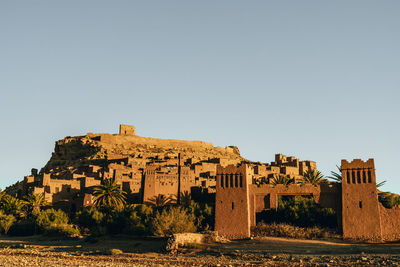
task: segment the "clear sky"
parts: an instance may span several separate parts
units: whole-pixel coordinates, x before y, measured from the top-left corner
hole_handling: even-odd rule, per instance
[[[219,146],[237,145],[243,156],[251,160],[271,162],[276,152],[316,161],[320,170],[327,176],[342,159],[375,158],[378,181],[387,180],[384,190],[400,193],[399,157],[400,141],[400,1],[185,1],[13,1],[1,0],[0,5],[0,149],[0,187],[4,188],[29,174],[32,167],[41,168],[49,160],[55,141],[66,136],[82,135],[88,132],[117,133],[119,123],[133,124],[141,136],[209,141]]]

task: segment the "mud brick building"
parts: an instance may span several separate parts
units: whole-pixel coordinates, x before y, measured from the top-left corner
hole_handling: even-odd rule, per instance
[[[280,185],[274,186],[269,184],[255,185],[251,166],[243,163],[237,166],[231,165],[226,167],[218,166],[217,171],[215,218],[215,229],[219,234],[231,238],[247,238],[251,236],[250,228],[256,225],[256,213],[264,210],[277,208],[278,196],[292,195],[313,196],[314,201],[321,206],[335,209],[338,215],[339,223],[345,239],[352,239],[378,241],[400,240],[400,207],[387,209],[378,201],[374,163],[374,159],[369,159],[366,163],[358,158],[350,162],[342,159],[342,184],[334,183],[325,183],[318,186],[294,184],[288,186]]]

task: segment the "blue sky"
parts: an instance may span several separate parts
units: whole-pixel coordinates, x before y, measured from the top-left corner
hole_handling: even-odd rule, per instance
[[[400,184],[398,171],[400,142],[399,138],[400,92],[400,1],[114,1],[98,1],[0,1],[0,120],[1,126],[0,187],[4,188],[29,174],[31,168],[42,168],[50,157],[55,141],[66,136],[82,135],[88,132],[117,133],[119,123],[134,124],[140,136],[208,141],[220,146],[237,145],[245,158],[262,162],[272,161],[276,152],[316,161],[321,172],[328,175],[342,159],[375,158],[378,181],[387,180],[384,190],[400,193]]]

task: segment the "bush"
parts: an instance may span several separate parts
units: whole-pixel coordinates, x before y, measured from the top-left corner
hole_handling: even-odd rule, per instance
[[[45,235],[52,236],[72,237],[76,237],[80,235],[80,231],[79,230],[76,226],[69,224],[53,224],[49,226],[46,226],[45,229]]]
[[[382,204],[384,207],[389,209],[395,206],[396,206],[400,205],[400,196],[392,193],[385,192],[383,193],[378,194],[378,199]]]
[[[39,213],[36,219],[36,225],[42,229],[44,229],[52,225],[57,225],[68,224],[69,219],[66,213],[61,210],[47,209],[49,210],[44,210]]]
[[[281,223],[272,223],[270,224],[260,223],[252,229],[253,234],[260,237],[264,236],[283,237],[295,238],[304,239],[319,239],[336,238],[340,238],[340,235],[330,229],[326,228],[322,228],[315,226],[306,228],[294,226],[289,224]]]
[[[202,231],[212,229],[214,226],[214,208],[206,204],[201,204],[192,200],[189,204],[188,207],[188,211],[195,219],[195,224],[198,229]]]
[[[135,207],[129,207],[122,211],[114,214],[108,218],[107,223],[107,227],[108,233],[113,234],[123,233],[130,235],[140,235],[151,234],[150,228],[149,226],[154,216],[153,207],[145,205],[140,205]]]
[[[125,230],[124,231],[125,234],[140,235],[151,234],[151,230],[149,226],[150,225],[154,215],[154,211],[152,206],[144,205],[138,205],[140,206],[136,206],[133,210],[128,213],[128,219]]]
[[[104,226],[102,226],[104,218],[105,217],[103,213],[99,211],[95,208],[88,208],[81,211],[76,214],[76,222],[80,227],[83,232],[90,232],[90,234],[98,236],[98,235],[102,235],[106,234],[106,230]]]
[[[34,235],[36,232],[36,224],[34,220],[35,219],[29,219],[27,218],[15,223],[11,226],[11,227],[9,231],[9,235],[16,236],[27,236]]]
[[[152,233],[156,236],[169,236],[176,233],[189,232],[195,232],[196,228],[194,224],[195,219],[193,215],[188,213],[186,209],[179,207],[169,207],[171,208],[165,209],[161,212],[156,212],[155,217],[152,223]]]
[[[122,250],[118,249],[110,249],[109,251],[109,255],[116,255],[121,254],[124,252]]]
[[[290,196],[287,196],[278,198],[278,210],[273,209],[267,210],[257,214],[257,221],[263,221],[267,223],[272,223],[272,222],[289,224],[302,227],[307,227],[318,226],[323,228],[327,227],[333,229],[337,229],[337,218],[335,210],[330,208],[323,208],[317,205],[312,198],[299,196],[292,197]]]

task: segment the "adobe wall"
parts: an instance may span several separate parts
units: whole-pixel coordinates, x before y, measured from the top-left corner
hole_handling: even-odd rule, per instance
[[[217,183],[216,188],[217,192],[216,196],[215,213],[215,230],[222,236],[233,239],[250,237],[250,222],[248,185],[251,183],[251,177],[249,174],[249,168],[244,164],[238,167],[230,165],[225,168],[219,165],[217,168]]]
[[[145,173],[144,185],[143,202],[147,202],[154,197],[160,194],[166,196],[166,197],[170,196],[177,200],[178,192],[178,187],[179,175],[176,168],[172,169],[171,172],[163,172],[154,166],[148,166],[145,170],[144,175]],[[195,185],[195,179],[193,171],[189,167],[183,166],[181,169],[181,193],[186,191],[190,193],[191,191],[191,187]]]
[[[382,239],[382,232],[376,185],[376,181],[374,164],[374,160],[370,159],[366,162],[359,159],[355,159],[351,163],[343,159],[341,164],[342,170],[342,219],[343,239],[375,240],[378,241]]]
[[[278,196],[283,195],[308,195],[313,196],[315,203],[327,208],[332,208],[336,210],[340,209],[338,201],[339,196],[339,190],[338,186],[334,185],[322,184],[318,186],[314,186],[310,184],[301,185],[299,184],[292,184],[288,186],[280,184],[274,186],[266,184],[259,186],[252,184],[249,186],[250,204],[250,208],[251,226],[256,226],[256,213],[268,209],[274,209],[278,208]]]
[[[400,207],[398,206],[394,207],[390,209],[385,208],[380,202],[379,204],[379,209],[382,228],[382,234],[383,240],[387,241],[391,241],[400,240]]]

